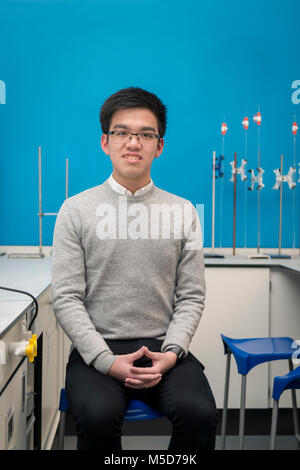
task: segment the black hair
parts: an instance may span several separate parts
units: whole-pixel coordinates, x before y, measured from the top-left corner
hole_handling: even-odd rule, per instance
[[[107,133],[109,130],[112,118],[114,113],[122,109],[135,108],[144,108],[148,109],[156,116],[158,124],[158,131],[161,137],[163,137],[166,131],[167,115],[167,108],[158,97],[154,94],[140,88],[134,87],[128,87],[130,88],[122,89],[110,96],[103,104],[100,111],[100,121],[103,133]]]

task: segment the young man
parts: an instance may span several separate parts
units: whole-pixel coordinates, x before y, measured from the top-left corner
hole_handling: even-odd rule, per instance
[[[174,426],[169,450],[198,449],[213,449],[215,441],[216,415],[215,402],[201,364],[188,350],[204,308],[205,293],[204,263],[200,228],[196,211],[190,202],[156,187],[150,177],[152,162],[163,152],[166,123],[166,108],[157,96],[139,88],[127,88],[119,91],[107,99],[101,108],[100,119],[102,128],[101,147],[111,160],[113,168],[112,176],[103,183],[65,200],[59,212],[54,232],[53,253],[52,294],[55,316],[73,343],[66,374],[66,391],[77,429],[78,449],[102,449],[106,451],[121,449],[121,430],[123,418],[130,398],[138,398],[164,413]]]

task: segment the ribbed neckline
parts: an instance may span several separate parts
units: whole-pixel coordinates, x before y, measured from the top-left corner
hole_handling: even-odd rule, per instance
[[[141,194],[136,196],[128,194],[129,195],[123,195],[114,190],[109,183],[108,178],[103,184],[104,187],[107,192],[115,198],[124,197],[126,197],[128,202],[135,202],[140,201],[146,199],[152,195],[155,187],[154,182],[151,188],[144,194]]]

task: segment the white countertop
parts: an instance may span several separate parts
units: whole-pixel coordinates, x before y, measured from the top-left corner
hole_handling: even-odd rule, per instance
[[[0,257],[0,286],[24,291],[28,292],[37,298],[51,283],[51,258],[47,257],[38,259],[9,258],[5,256]],[[28,306],[32,303],[32,299],[28,295],[7,291],[0,289],[0,336],[2,336],[19,318]]]

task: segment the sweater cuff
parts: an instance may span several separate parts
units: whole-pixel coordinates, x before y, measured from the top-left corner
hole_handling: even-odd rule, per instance
[[[100,372],[106,376],[108,372],[113,363],[119,355],[115,355],[110,351],[105,351],[97,356],[95,360],[92,363],[95,368]]]

